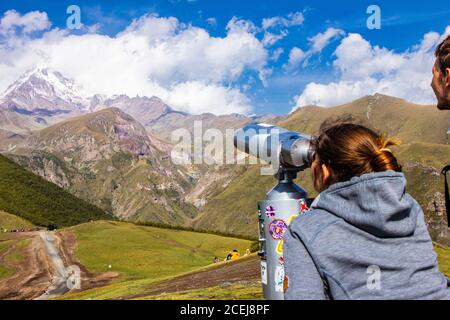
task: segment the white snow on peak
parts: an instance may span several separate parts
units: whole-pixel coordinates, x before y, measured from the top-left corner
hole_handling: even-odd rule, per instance
[[[89,98],[83,96],[81,87],[77,87],[73,81],[66,78],[58,72],[48,68],[42,67],[38,67],[27,72],[7,88],[5,92],[1,95],[0,99],[4,100],[8,99],[20,105],[24,104],[19,98],[25,94],[32,99],[38,97],[50,101],[54,101],[59,105],[62,101],[68,105],[72,105],[77,109],[84,109],[89,107]]]

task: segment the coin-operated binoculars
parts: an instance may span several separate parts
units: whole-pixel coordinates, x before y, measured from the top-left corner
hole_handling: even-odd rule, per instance
[[[297,177],[297,173],[311,166],[314,155],[314,151],[311,142],[311,136],[287,130],[283,128],[266,124],[250,124],[236,131],[234,137],[234,145],[238,149],[272,164],[274,175],[278,180],[278,184],[269,191],[265,200],[258,201],[259,231],[260,250],[258,254],[261,258],[261,275],[264,297],[270,300],[284,300],[283,282],[284,278],[283,239],[289,223],[299,214],[308,209],[306,192],[292,181]]]

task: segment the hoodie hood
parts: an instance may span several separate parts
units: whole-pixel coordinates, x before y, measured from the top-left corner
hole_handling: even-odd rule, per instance
[[[378,237],[390,238],[403,237],[408,236],[414,233],[416,227],[417,217],[421,209],[412,197],[406,193],[406,179],[402,172],[386,171],[366,174],[359,177],[355,177],[348,181],[334,184],[320,194],[312,204],[312,208],[316,208],[325,210],[343,219],[348,223],[354,226]]]

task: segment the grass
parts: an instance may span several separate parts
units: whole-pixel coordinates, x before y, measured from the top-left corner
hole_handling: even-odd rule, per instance
[[[13,242],[15,242],[14,246],[15,245],[14,249],[10,252],[6,258],[7,261],[12,264],[16,265],[22,263],[24,260],[24,249],[31,243],[31,239],[25,239],[23,240],[18,240]]]
[[[253,281],[241,281],[236,283],[230,284],[225,283],[221,285],[207,288],[193,290],[181,291],[173,293],[168,293],[152,296],[142,298],[142,300],[259,300],[263,299],[262,287],[260,281],[255,280]]]
[[[70,299],[112,299],[131,294],[139,293],[147,286],[152,283],[190,272],[210,264],[215,256],[223,259],[230,250],[236,249],[243,253],[251,245],[251,241],[208,234],[135,225],[130,223],[106,221],[98,221],[64,229],[75,234],[78,243],[76,254],[80,261],[89,271],[99,273],[112,271],[120,274],[120,278],[110,285],[100,288],[87,290],[77,294],[70,295],[63,297]]]
[[[57,227],[63,227],[77,224],[91,220],[106,219],[111,218],[104,211],[74,196],[61,188],[26,170],[10,160],[0,155],[0,210],[16,215],[31,222],[36,225],[41,226],[55,225]]]
[[[10,269],[0,265],[0,280],[10,277],[13,273],[14,272]]]
[[[450,248],[439,244],[435,244],[435,251],[437,252],[438,256],[438,261],[441,272],[445,274],[446,276],[450,278]]]
[[[210,258],[214,255],[221,257],[227,252],[228,248],[233,247],[243,250],[250,242],[245,240],[233,239],[212,235],[141,226],[120,222],[108,222],[100,221],[66,229],[75,233],[79,242],[77,253],[83,263],[91,271],[103,272],[108,271],[115,271],[120,273],[121,277],[109,285],[59,297],[58,299],[116,299],[130,295],[141,293],[154,284],[163,280],[169,280],[181,274],[187,274],[202,269],[211,267]],[[262,292],[260,280],[251,280],[230,284],[226,282],[220,285],[208,288],[175,292],[140,298],[146,300],[205,300],[209,299],[230,300],[262,299]],[[440,270],[450,278],[450,248],[435,243]],[[111,270],[107,267],[109,263],[113,266]],[[192,256],[196,248],[197,255]]]
[[[25,248],[29,245],[31,241],[30,239],[16,240],[4,240],[0,242],[0,256],[5,253],[8,249],[12,247],[11,251],[5,256],[0,261],[0,280],[7,278],[13,275],[15,271],[14,266],[18,265],[24,261],[24,252]]]
[[[33,228],[34,226],[33,224],[26,220],[15,215],[10,214],[3,211],[0,211],[0,232],[2,228],[3,229],[9,229],[7,230],[18,228]]]
[[[1,264],[0,265],[0,280],[6,278],[7,278],[13,274],[15,272],[12,269]],[[3,241],[1,242],[0,243],[0,256],[10,247],[11,243],[12,242],[7,241]]]

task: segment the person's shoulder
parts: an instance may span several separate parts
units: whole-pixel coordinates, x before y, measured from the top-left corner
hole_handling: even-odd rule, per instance
[[[324,210],[314,207],[309,210],[305,212],[294,218],[289,227],[292,233],[296,234],[301,237],[303,241],[311,242],[319,232],[323,231],[324,229],[341,220],[341,219],[335,216]]]

